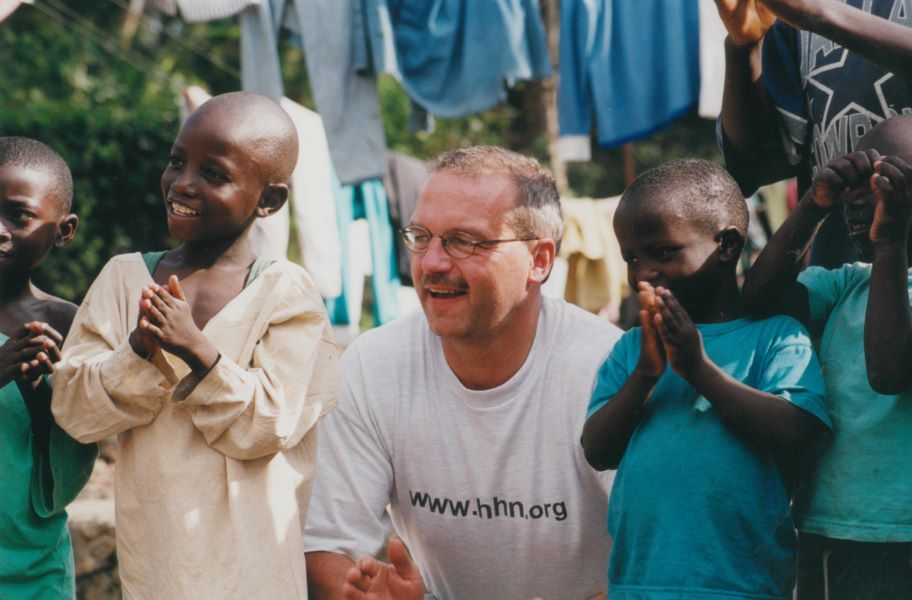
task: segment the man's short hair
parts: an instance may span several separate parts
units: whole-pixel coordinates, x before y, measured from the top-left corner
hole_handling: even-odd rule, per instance
[[[12,164],[18,166],[43,172],[51,179],[50,189],[57,202],[62,215],[69,213],[72,207],[73,193],[73,184],[72,177],[69,167],[61,156],[47,145],[34,139],[16,136],[0,137],[0,165]]]
[[[518,237],[536,237],[553,239],[559,246],[563,227],[560,199],[553,175],[535,159],[495,146],[476,146],[448,151],[438,157],[430,166],[431,173],[441,170],[453,171],[458,174],[472,176],[494,173],[506,174],[513,180],[516,190],[516,206],[506,218]]]
[[[739,187],[729,173],[719,164],[707,160],[690,158],[670,161],[644,172],[636,178],[623,194],[622,201],[650,209],[667,210],[681,216],[715,234],[722,227],[735,226],[742,235],[746,235],[749,217],[747,206]]]

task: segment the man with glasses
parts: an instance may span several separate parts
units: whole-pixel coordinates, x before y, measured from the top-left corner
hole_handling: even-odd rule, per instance
[[[621,333],[616,327],[562,301],[543,297],[540,290],[552,267],[563,227],[554,178],[534,160],[497,147],[476,147],[445,153],[432,167],[409,225],[400,232],[411,255],[411,272],[423,310],[361,335],[342,357],[343,389],[337,410],[321,424],[319,443],[320,463],[304,537],[310,588],[314,598],[586,598],[603,593],[609,541],[603,529],[611,476],[588,468],[578,440],[597,369]],[[389,564],[374,559],[388,538],[391,524],[398,538],[388,545]]]

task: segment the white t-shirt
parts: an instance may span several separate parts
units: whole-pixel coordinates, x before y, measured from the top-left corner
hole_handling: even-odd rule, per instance
[[[474,391],[463,387],[446,363],[439,338],[432,334],[420,310],[359,337],[342,357],[343,387],[337,410],[322,422],[319,437],[319,466],[304,538],[306,551],[331,551],[355,557],[377,554],[388,536],[390,520],[420,568],[429,596],[439,598],[583,599],[606,589],[606,568],[610,544],[604,525],[612,474],[595,472],[585,461],[579,440],[597,370],[621,333],[616,327],[560,300],[546,298],[531,352],[521,369],[507,382],[492,390]]]

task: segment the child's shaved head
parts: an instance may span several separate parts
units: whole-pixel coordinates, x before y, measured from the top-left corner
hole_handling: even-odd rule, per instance
[[[266,96],[251,92],[233,92],[216,96],[206,102],[190,116],[187,122],[206,120],[224,131],[230,131],[231,137],[243,142],[245,151],[258,164],[264,184],[288,182],[297,163],[298,155],[298,141],[296,129],[291,119],[278,103]]]
[[[56,152],[45,144],[33,139],[15,136],[0,137],[0,165],[9,164],[45,173],[51,182],[49,187],[62,215],[70,212],[72,206],[73,190],[73,183],[70,170],[63,158]]]
[[[746,235],[749,217],[746,203],[737,184],[723,167],[710,161],[699,159],[682,159],[671,161],[642,173],[624,192],[619,210],[645,210],[666,215],[669,219],[684,220],[698,225],[714,235],[726,227],[735,226],[742,236]]]
[[[859,142],[856,149],[858,150],[875,149],[879,154],[897,156],[912,164],[912,114],[903,114],[883,121],[869,131]]]

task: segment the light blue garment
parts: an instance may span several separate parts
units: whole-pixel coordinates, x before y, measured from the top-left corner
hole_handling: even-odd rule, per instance
[[[333,164],[342,183],[354,183],[368,179],[382,177],[386,168],[386,144],[375,77],[356,71],[353,38],[353,12],[351,3],[339,0],[290,0],[286,9],[286,0],[265,0],[240,13],[242,87],[246,90],[259,92],[279,100],[284,94],[277,49],[278,32],[282,22],[287,23],[299,32],[311,87],[317,110],[323,120]],[[290,11],[286,20],[285,10]]]
[[[828,392],[828,407],[834,423],[834,440],[822,456],[811,480],[807,496],[798,504],[797,519],[800,530],[836,538],[872,542],[911,542],[912,535],[912,390],[900,395],[881,395],[872,390],[868,382],[864,350],[864,322],[868,298],[871,264],[855,263],[833,270],[811,267],[799,275],[799,282],[808,289],[811,321],[816,325],[824,325],[819,350]],[[907,283],[912,292],[912,270]]]
[[[349,279],[350,250],[349,245],[348,226],[354,220],[364,218],[368,225],[372,271],[371,278],[374,325],[379,326],[399,317],[398,292],[400,285],[396,262],[395,240],[386,192],[380,180],[369,180],[359,184],[342,186],[337,198],[337,218],[342,255],[342,292],[340,296],[326,301],[327,311],[334,325],[349,324],[351,315],[360,315],[360,307],[349,307],[351,294]]]
[[[686,598],[690,600],[733,598],[790,600],[793,586],[796,537],[792,524],[787,487],[770,452],[752,443],[724,422],[712,405],[669,367],[658,381],[619,466],[609,504],[608,530],[614,540],[608,572],[611,600]],[[808,334],[798,322],[785,316],[758,321],[742,319],[720,324],[698,325],[708,357],[734,378],[754,388],[780,396],[830,425],[824,406],[824,384]],[[625,333],[601,368],[589,408],[589,415],[611,400],[635,369],[639,357],[641,330],[637,327]]]
[[[377,72],[386,72],[396,77],[412,99],[432,113],[445,118],[457,118],[489,109],[506,98],[505,83],[548,76],[550,72],[550,60],[538,0],[363,0],[363,6],[356,5],[355,11],[364,22],[364,35],[356,35],[356,54],[360,67]]]
[[[590,135],[595,120],[598,144],[602,146],[616,146],[625,142],[645,137],[666,126],[693,107],[699,98],[699,60],[698,11],[696,2],[676,0],[561,0],[560,77],[558,96],[560,135]]]

